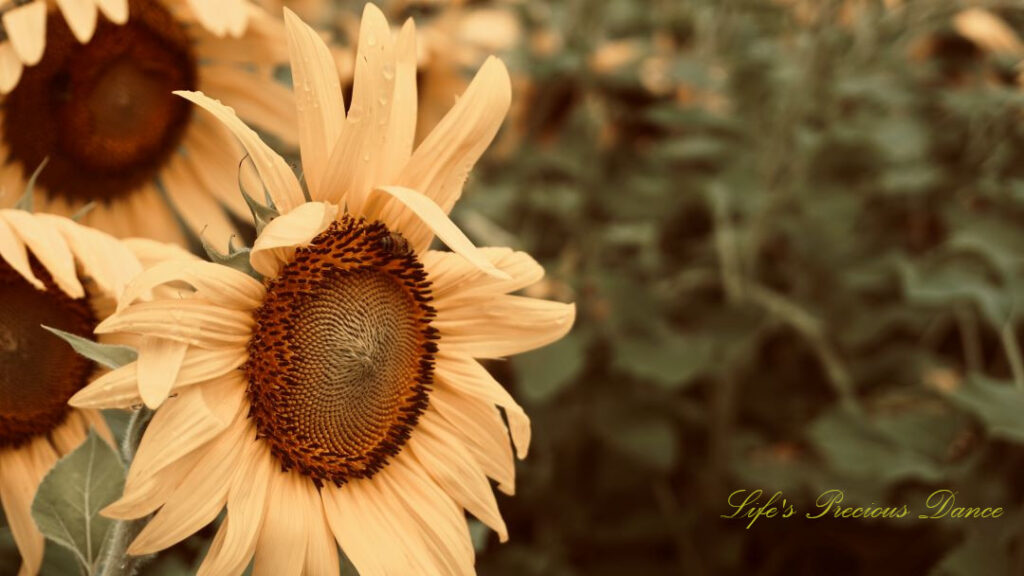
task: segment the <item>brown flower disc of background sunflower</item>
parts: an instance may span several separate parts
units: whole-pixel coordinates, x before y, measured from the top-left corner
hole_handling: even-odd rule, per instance
[[[89,338],[96,324],[96,319],[86,299],[73,299],[56,286],[44,268],[33,260],[32,271],[45,285],[45,291],[37,289],[0,259],[0,448],[16,447],[38,435],[47,433],[63,421],[69,410],[67,400],[86,384],[93,369],[92,363],[78,354],[64,341],[40,327],[44,325]]]
[[[40,64],[26,69],[20,83],[3,101],[2,139],[10,151],[11,160],[19,162],[27,173],[34,171],[47,156],[50,161],[39,177],[39,183],[48,190],[77,203],[111,200],[122,197],[153,177],[180,142],[192,111],[187,102],[170,93],[175,90],[196,88],[198,67],[186,31],[158,1],[130,1],[130,21],[120,26],[101,19],[92,40],[83,46],[77,42],[61,15],[51,12],[47,24],[47,47]]]

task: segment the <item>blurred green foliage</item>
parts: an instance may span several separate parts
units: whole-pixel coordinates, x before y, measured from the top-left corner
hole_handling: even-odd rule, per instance
[[[528,43],[510,60],[531,85],[524,125],[505,127],[523,132],[523,143],[511,156],[491,157],[454,214],[481,231],[508,231],[549,269],[548,296],[577,300],[580,316],[571,337],[552,347],[490,366],[523,401],[536,426],[533,452],[520,467],[519,493],[501,501],[513,538],[507,545],[491,542],[479,559],[480,573],[489,575],[718,574],[1016,574],[1024,572],[1024,417],[1024,374],[1017,303],[1024,262],[1024,93],[1015,81],[1017,58],[989,52],[954,32],[951,22],[964,3],[934,0],[887,8],[880,2],[665,1],[610,0],[520,4],[526,35],[556,34],[562,49],[539,55]],[[804,511],[824,489],[842,489],[850,506],[909,504],[914,514],[899,520],[761,520],[749,531],[743,522],[721,519],[729,492],[740,489],[781,490]],[[940,487],[958,491],[958,504],[1007,508],[997,520],[917,520],[927,494]],[[609,71],[594,65],[600,53],[616,43],[638,46],[638,56]],[[990,2],[992,11],[1020,29],[1024,10]]]

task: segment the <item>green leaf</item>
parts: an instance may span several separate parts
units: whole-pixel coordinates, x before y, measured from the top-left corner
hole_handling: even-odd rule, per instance
[[[634,337],[619,340],[616,362],[619,368],[655,382],[667,388],[678,388],[692,381],[694,377],[704,372],[712,363],[715,342],[710,338],[688,337],[663,331],[657,338],[651,340]]]
[[[659,471],[666,472],[673,468],[678,454],[677,439],[674,427],[670,420],[652,415],[641,418],[631,418],[601,427],[602,435],[611,447]]]
[[[47,156],[35,170],[27,182],[25,190],[22,196],[17,202],[13,208],[30,212],[34,211],[34,191],[37,179],[42,171],[48,163],[49,159]]]
[[[559,393],[583,367],[585,349],[583,341],[578,334],[571,333],[555,343],[534,351],[513,357],[512,361],[519,375],[517,388],[529,402],[545,403]]]
[[[979,419],[992,436],[1016,442],[1024,442],[1024,392],[1016,388],[1012,383],[993,380],[976,374],[965,380],[964,385],[948,396],[951,401]]]
[[[116,369],[135,361],[138,354],[136,350],[130,347],[121,345],[102,344],[58,329],[42,325],[42,328],[54,334],[70,344],[77,353],[110,369]]]
[[[911,448],[899,437],[889,433],[864,417],[841,409],[835,409],[818,418],[810,427],[808,434],[811,441],[825,458],[831,469],[845,476],[871,478],[883,484],[909,479],[916,479],[928,482],[937,482],[943,478],[942,472],[935,460]]]
[[[60,460],[44,478],[40,485],[32,505],[32,515],[41,532],[50,540],[72,551],[89,573],[94,573],[98,564],[101,550],[114,521],[99,515],[100,510],[117,499],[122,493],[125,477],[125,469],[114,449],[99,437],[93,429],[80,447]]]

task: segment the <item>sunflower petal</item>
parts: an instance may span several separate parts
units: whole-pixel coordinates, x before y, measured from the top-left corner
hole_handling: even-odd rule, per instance
[[[337,215],[338,209],[335,205],[317,202],[302,204],[294,210],[271,221],[256,240],[250,254],[250,263],[256,271],[268,278],[275,278],[284,264],[291,260],[296,247],[307,245],[314,237],[327,228]]]
[[[232,109],[209,97],[200,92],[184,91],[175,91],[174,93],[202,107],[215,116],[229,128],[241,142],[246,149],[271,195],[277,209],[283,213],[288,212],[304,202],[304,196],[297,179],[283,158],[266,145],[255,132],[241,121]]]
[[[285,7],[284,16],[292,70],[295,101],[297,107],[300,148],[304,170],[312,199],[323,200],[328,192],[322,189],[323,178],[333,149],[340,136],[345,116],[344,100],[335,63],[326,45],[317,33],[302,21],[290,10]]]
[[[388,194],[400,202],[430,227],[433,231],[452,251],[461,256],[485,273],[492,275],[499,279],[510,280],[510,276],[493,265],[472,243],[463,233],[431,199],[414,190],[393,186],[383,186],[376,190]]]
[[[8,35],[12,48],[22,63],[29,66],[37,64],[42,57],[45,44],[47,7],[45,1],[38,0],[5,12],[2,16],[2,24]]]

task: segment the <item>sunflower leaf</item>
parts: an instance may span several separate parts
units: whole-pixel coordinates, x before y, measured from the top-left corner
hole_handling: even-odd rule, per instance
[[[102,344],[49,326],[41,325],[42,328],[54,334],[70,344],[77,353],[106,367],[112,369],[119,368],[136,360],[138,355],[136,350],[127,346],[107,344]]]
[[[36,182],[38,177],[49,161],[49,157],[45,157],[30,177],[28,181],[24,192],[15,205],[15,209],[31,212],[34,212],[34,193]]]
[[[209,259],[214,263],[227,266],[249,275],[258,280],[262,280],[262,276],[252,267],[250,260],[250,248],[245,248],[237,249],[229,246],[229,252],[226,254],[221,252],[202,239],[203,247]]]
[[[84,442],[75,450],[61,459],[42,480],[32,505],[32,516],[40,530],[48,539],[70,550],[89,574],[95,573],[99,563],[101,548],[115,522],[100,515],[100,510],[118,498],[124,487],[125,469],[114,449],[99,437],[94,430],[90,431]]]

